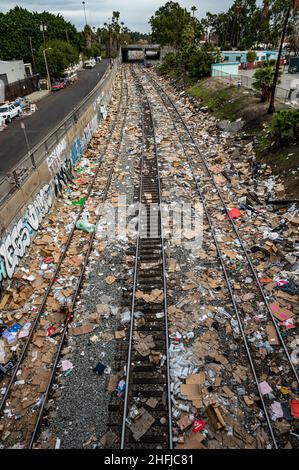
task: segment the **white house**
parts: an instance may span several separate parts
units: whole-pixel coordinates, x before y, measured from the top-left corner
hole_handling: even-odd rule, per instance
[[[4,61],[0,60],[0,78],[4,83],[6,85],[10,84],[19,80],[26,78],[25,66],[24,65],[23,60],[8,61]]]

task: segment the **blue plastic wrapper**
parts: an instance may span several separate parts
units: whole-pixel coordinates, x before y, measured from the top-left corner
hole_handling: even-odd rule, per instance
[[[120,396],[125,392],[126,386],[126,382],[124,380],[120,380],[117,386],[116,391],[117,391],[119,396]]]

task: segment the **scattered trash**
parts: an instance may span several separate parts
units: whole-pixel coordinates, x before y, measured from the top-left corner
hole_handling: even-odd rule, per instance
[[[96,225],[88,223],[86,220],[83,220],[81,219],[77,221],[76,226],[77,229],[90,233],[93,233],[95,230],[95,226]]]
[[[124,380],[120,380],[118,384],[116,389],[117,393],[118,396],[121,397],[124,395],[126,387],[126,382]]]
[[[102,375],[105,370],[107,366],[102,364],[102,363],[99,362],[96,366],[95,365],[94,371],[100,375]]]

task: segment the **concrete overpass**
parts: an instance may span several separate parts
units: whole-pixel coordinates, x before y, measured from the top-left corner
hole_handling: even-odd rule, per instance
[[[160,60],[161,56],[161,49],[160,45],[156,44],[134,44],[132,45],[125,45],[121,46],[122,62],[143,62],[147,60]]]

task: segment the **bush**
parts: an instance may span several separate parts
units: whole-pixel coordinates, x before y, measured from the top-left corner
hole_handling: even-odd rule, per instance
[[[251,63],[255,62],[257,56],[255,51],[248,51],[247,56],[247,62]]]
[[[177,67],[177,53],[173,52],[169,52],[164,56],[162,64],[160,65],[158,69],[161,74],[167,74],[169,73],[171,69],[176,69]]]
[[[212,53],[206,50],[200,49],[197,46],[188,44],[188,45],[183,46],[177,53],[171,52],[165,55],[162,65],[158,68],[161,74],[176,75],[181,75],[185,78],[197,79],[209,76],[211,72],[211,65],[214,61]]]
[[[284,110],[276,112],[272,120],[270,127],[270,137],[273,144],[278,146],[287,141],[294,140],[298,140],[299,136],[299,110],[297,109],[295,110]]]
[[[276,66],[276,59],[271,59],[265,63],[268,63],[268,65],[273,67]]]

